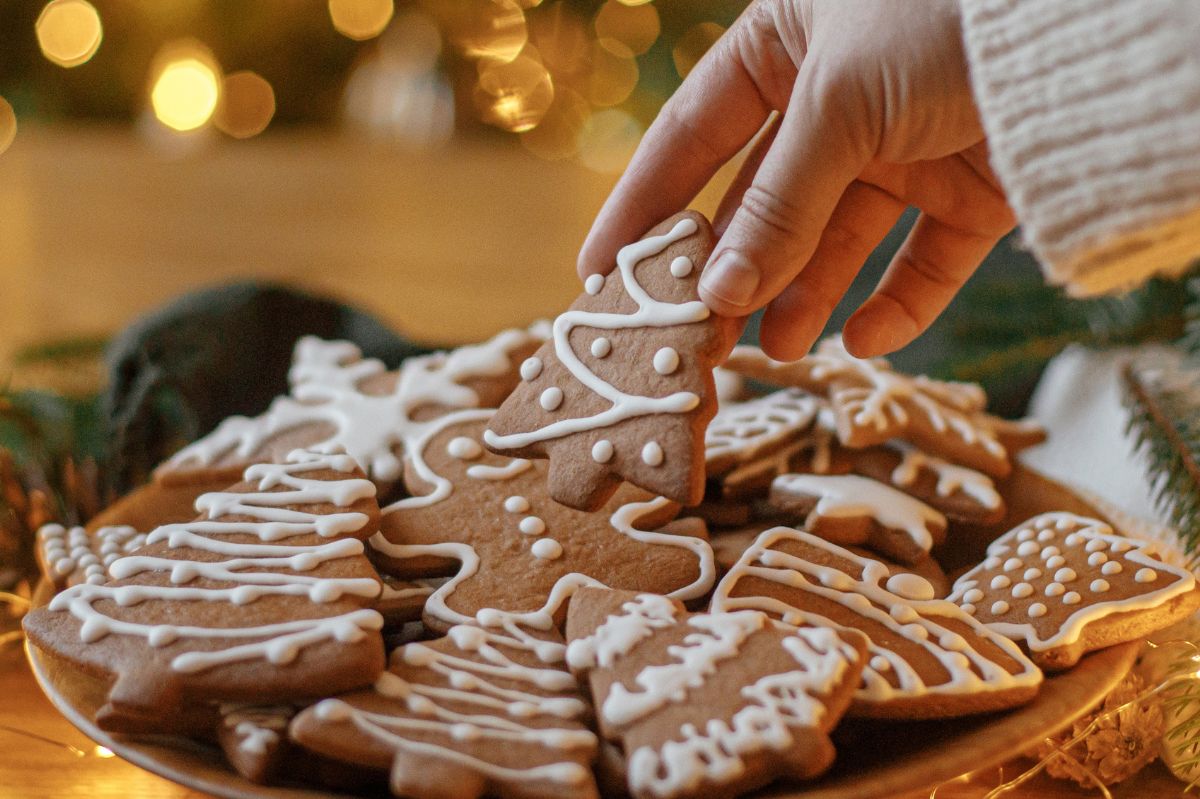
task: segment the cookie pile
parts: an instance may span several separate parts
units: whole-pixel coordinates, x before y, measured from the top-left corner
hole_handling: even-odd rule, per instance
[[[833,339],[797,363],[777,363],[755,348],[733,347],[736,323],[712,316],[697,297],[698,278],[715,240],[706,219],[691,212],[673,217],[621,251],[613,273],[587,279],[584,294],[557,320],[388,368],[347,342],[297,341],[289,391],[256,418],[232,417],[161,465],[151,482],[108,509],[87,529],[47,525],[40,533],[40,562],[57,595],[24,621],[30,641],[107,690],[95,723],[117,734],[173,734],[212,743],[245,778],[371,792],[386,783],[397,796],[454,799],[631,796],[639,799],[737,795],[776,782],[816,779],[836,761],[832,732],[845,719],[939,719],[1011,709],[1036,697],[1045,671],[1069,668],[1089,651],[1139,637],[1200,607],[1196,581],[1102,521],[1062,511],[1013,519],[1010,477],[1017,453],[1044,437],[1040,429],[990,416],[979,387],[899,374],[885,360],[855,360]],[[979,539],[987,554],[951,584],[938,556],[956,542]]]

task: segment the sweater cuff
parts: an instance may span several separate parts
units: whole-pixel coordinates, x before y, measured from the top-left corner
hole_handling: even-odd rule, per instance
[[[1084,296],[1129,288],[1156,274],[1176,274],[1200,254],[1200,44],[1200,2],[1187,0],[960,0],[972,83],[995,169],[1031,248],[1050,282],[1066,286],[1071,295]]]

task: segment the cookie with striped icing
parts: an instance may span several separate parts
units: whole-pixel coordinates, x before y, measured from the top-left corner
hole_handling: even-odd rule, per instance
[[[314,753],[357,768],[389,773],[392,791],[399,796],[435,796],[441,799],[475,799],[482,796],[500,796],[509,799],[594,799],[598,794],[590,766],[597,753],[597,738],[586,726],[591,711],[564,663],[565,646],[556,632],[535,633],[513,626],[486,629],[469,625],[453,626],[444,638],[405,645],[392,653],[390,667],[369,688],[322,700],[297,716],[290,726],[290,738]]]
[[[1106,523],[1066,513],[1049,513],[1035,517],[998,538],[988,547],[986,559],[956,580],[951,599],[986,626],[1019,642],[1041,667],[1052,671],[1071,667],[1085,652],[1144,637],[1189,615],[1200,606],[1200,589],[1191,573],[1158,560],[1148,543],[1121,536]]]
[[[788,625],[856,630],[869,639],[867,662],[851,708],[851,715],[903,719],[940,718],[994,711],[1019,705],[1035,697],[1042,678],[1041,671],[1008,639],[980,623],[953,602],[937,599],[930,583],[917,575],[891,572],[882,562],[862,556],[805,532],[781,526],[764,532],[720,582],[710,605],[714,611],[759,610]]]
[[[680,799],[703,796],[731,796],[763,786],[778,778],[807,779],[821,774],[832,762],[835,753],[828,736],[846,710],[865,658],[863,637],[826,628],[782,629],[759,611],[689,614],[676,602],[656,595],[583,588],[573,600],[567,623],[567,662],[573,672],[586,677],[595,705],[597,724],[604,737],[621,743],[625,753],[627,786],[634,799]]]

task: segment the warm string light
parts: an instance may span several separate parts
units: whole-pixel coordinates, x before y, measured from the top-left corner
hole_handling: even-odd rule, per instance
[[[217,109],[220,98],[221,79],[215,59],[207,48],[195,41],[182,41],[167,45],[155,60],[158,66],[155,70],[150,96],[151,106],[155,116],[166,127],[181,132],[197,130],[207,124]]]
[[[395,12],[393,0],[328,0],[328,8],[333,27],[341,34],[353,40],[364,41],[377,37],[386,29]]]
[[[0,97],[0,154],[3,154],[11,145],[15,138],[17,130],[17,120],[12,106],[2,97]]]
[[[99,13],[87,0],[51,0],[42,10],[35,24],[35,31],[39,46],[44,56],[53,63],[66,68],[77,67],[89,61],[99,48],[103,37],[103,30]]]
[[[270,83],[257,73],[250,71],[238,71],[225,76],[221,90],[221,101],[214,118],[214,123],[217,128],[233,138],[244,139],[257,135],[267,128],[275,113],[275,95]]]

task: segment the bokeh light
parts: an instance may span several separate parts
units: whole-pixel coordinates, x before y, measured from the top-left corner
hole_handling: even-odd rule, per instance
[[[591,72],[588,84],[588,97],[593,104],[601,107],[618,105],[626,100],[638,84],[639,70],[632,52],[619,41],[608,39],[602,39],[592,45],[591,52]]]
[[[604,109],[591,115],[581,131],[579,138],[579,156],[581,164],[594,171],[609,174],[619,173],[627,166],[644,132],[641,125],[633,116],[619,109]]]
[[[443,15],[443,22],[453,43],[466,57],[507,62],[517,58],[529,39],[525,16],[521,7],[515,0],[454,0],[440,9]]]
[[[3,154],[11,145],[15,138],[17,130],[17,122],[14,110],[7,100],[0,96],[0,154]]]
[[[595,30],[598,39],[611,39],[621,42],[635,55],[645,53],[656,42],[661,30],[659,16],[654,6],[650,5],[628,6],[614,0],[609,0],[598,11],[594,21]]]
[[[638,6],[647,4],[653,1],[651,0],[619,0],[620,3],[627,6]]]
[[[177,42],[166,46],[155,61],[161,65],[156,71],[151,92],[151,105],[156,118],[167,127],[177,131],[189,131],[202,127],[210,120],[219,103],[221,82],[215,60],[205,47],[196,42]]]
[[[235,138],[243,139],[253,137],[266,129],[275,113],[275,95],[270,83],[257,73],[250,71],[239,71],[228,75],[222,80],[221,103],[215,114],[214,123],[219,130]]]
[[[546,66],[556,78],[573,76],[586,71],[586,60],[579,56],[590,48],[592,38],[587,28],[587,19],[573,10],[562,0],[558,0],[541,8],[528,19],[530,39],[537,47]]]
[[[530,130],[520,134],[521,143],[528,151],[546,160],[564,160],[572,157],[578,153],[580,135],[591,114],[591,108],[587,100],[577,92],[565,86],[556,86],[554,101],[539,124]]]
[[[686,77],[707,51],[723,34],[725,30],[722,26],[711,22],[703,22],[694,26],[684,33],[673,48],[672,55],[676,69],[680,77]]]
[[[357,41],[367,40],[380,35],[387,27],[394,13],[394,0],[328,0],[328,8],[332,23],[335,29],[344,36]]]
[[[51,0],[42,10],[35,24],[35,30],[40,49],[47,59],[60,66],[70,68],[86,63],[97,52],[103,37],[103,33],[100,16],[94,7],[86,0]]]
[[[479,81],[475,93],[476,105],[484,121],[508,131],[519,132],[530,130],[542,120],[554,100],[554,86],[550,75],[534,48],[528,48],[510,62],[485,62],[480,65]]]

